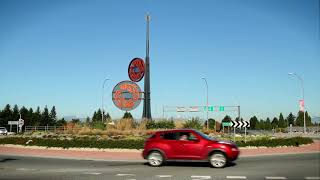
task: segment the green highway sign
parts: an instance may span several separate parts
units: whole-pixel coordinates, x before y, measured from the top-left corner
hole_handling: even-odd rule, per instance
[[[224,111],[224,108],[226,107],[222,106],[208,106],[208,111],[216,111],[214,110],[219,111],[217,110],[221,111]],[[207,111],[207,106],[204,106],[204,111]]]
[[[231,122],[223,122],[222,125],[225,126],[231,126]]]
[[[214,106],[208,106],[208,112],[209,111],[214,111]],[[207,109],[206,105],[204,108],[204,111],[206,111]]]

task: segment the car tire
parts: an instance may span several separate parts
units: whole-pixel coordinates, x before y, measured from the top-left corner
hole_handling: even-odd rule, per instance
[[[148,163],[150,166],[154,167],[158,167],[162,165],[163,165],[163,164],[165,160],[163,154],[158,151],[153,151],[149,153],[147,157]]]
[[[228,161],[226,155],[224,153],[220,152],[215,152],[209,156],[209,162],[212,167],[217,168],[223,168],[227,165]]]

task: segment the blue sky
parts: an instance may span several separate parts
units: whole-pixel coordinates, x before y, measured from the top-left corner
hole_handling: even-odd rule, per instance
[[[205,84],[201,77],[206,77],[209,85],[209,105],[240,105],[242,116],[246,119],[254,115],[262,118],[278,116],[281,111],[285,116],[290,112],[298,112],[298,101],[301,97],[301,91],[298,79],[288,76],[287,72],[297,72],[304,80],[306,109],[313,116],[320,116],[320,59],[319,0],[240,0],[209,0],[197,1],[191,0],[181,1],[164,0],[160,1],[148,0],[141,1],[71,0],[62,1],[36,0],[23,1],[13,0],[1,0],[0,5],[0,107],[10,104],[35,108],[55,105],[60,117],[73,115],[79,117],[92,116],[93,111],[101,106],[102,84],[105,78],[111,78],[105,89],[105,104],[112,117],[119,117],[124,114],[114,106],[111,100],[111,91],[119,81],[128,80],[127,69],[129,62],[135,57],[145,57],[145,12],[151,13],[151,40],[150,44],[151,72],[151,107],[153,117],[162,117],[162,106],[173,106],[206,105],[206,93]],[[142,113],[142,104],[132,112],[135,118],[140,118]],[[210,117],[219,119],[226,113],[210,113]],[[143,81],[138,83],[143,89]],[[205,117],[200,112],[199,117]]]

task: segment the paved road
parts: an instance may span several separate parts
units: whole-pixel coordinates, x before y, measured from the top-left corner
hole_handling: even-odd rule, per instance
[[[211,168],[205,163],[170,163],[163,167],[155,168],[145,165],[144,162],[115,162],[101,161],[79,160],[73,160],[46,158],[11,156],[0,155],[0,179],[31,180],[42,180],[46,179],[51,180],[85,180],[89,179],[100,180],[150,180],[170,180],[213,179],[259,179],[320,179],[320,153],[313,153],[311,154],[287,155],[279,155],[252,157],[244,157],[236,161],[236,163],[223,169],[217,169]]]

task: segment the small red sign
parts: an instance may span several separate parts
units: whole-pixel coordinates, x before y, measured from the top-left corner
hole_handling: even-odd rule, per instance
[[[134,58],[130,63],[128,69],[128,73],[130,80],[134,81],[135,82],[139,82],[144,76],[145,69],[144,60],[140,58]]]

